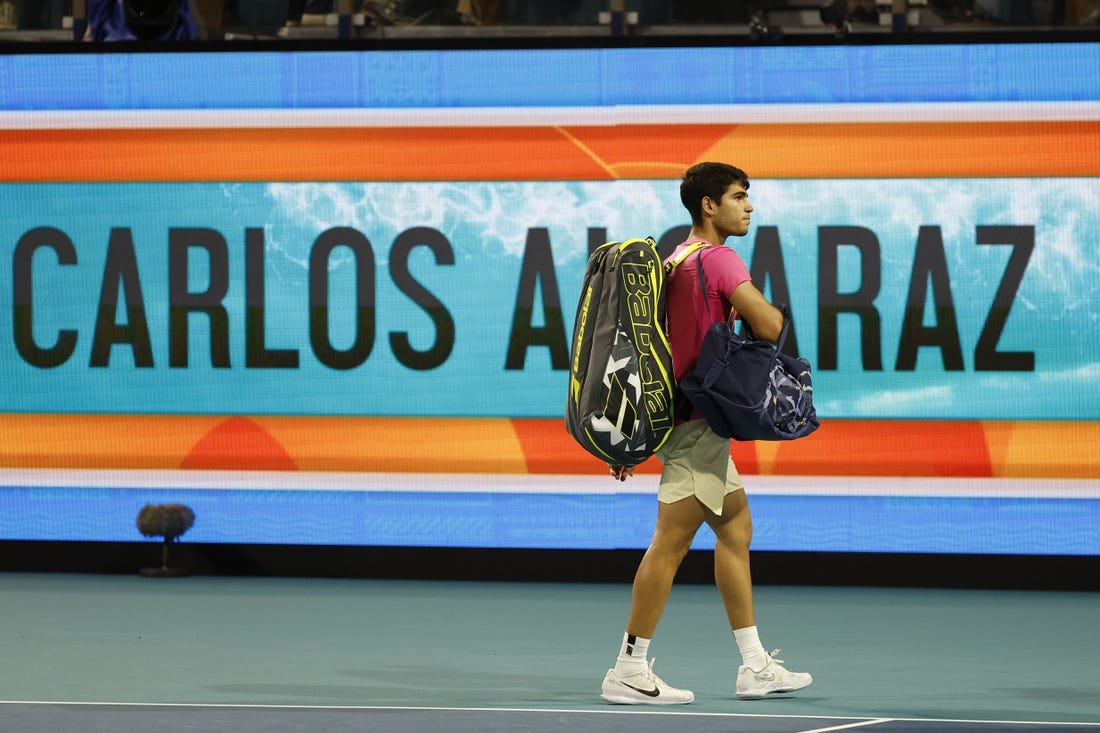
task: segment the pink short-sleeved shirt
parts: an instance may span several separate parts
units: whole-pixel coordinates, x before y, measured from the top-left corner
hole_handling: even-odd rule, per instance
[[[730,247],[707,244],[682,261],[666,279],[666,301],[669,336],[675,379],[679,382],[694,366],[704,338],[711,325],[736,316],[729,299],[735,289],[752,278],[741,257]],[[696,261],[701,255],[706,281],[710,315],[702,295]],[[678,246],[669,259],[674,259],[681,250],[700,239],[691,239]]]

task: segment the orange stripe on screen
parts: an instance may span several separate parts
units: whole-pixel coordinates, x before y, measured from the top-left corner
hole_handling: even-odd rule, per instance
[[[8,414],[0,424],[0,468],[258,470],[333,472],[533,474],[599,474],[604,466],[574,443],[559,418],[487,418]],[[1100,479],[1100,422],[892,420],[824,420],[818,432],[797,441],[773,443],[734,443],[730,452],[742,473],[769,475],[1049,478]],[[643,473],[658,473],[660,463],[652,459],[638,469]]]
[[[619,178],[674,179],[693,162],[708,159],[732,160],[755,178],[856,178],[1100,176],[1100,121],[1030,121],[1014,122],[846,123],[520,127],[117,129],[0,130],[0,182],[189,181],[322,181],[608,180]]]

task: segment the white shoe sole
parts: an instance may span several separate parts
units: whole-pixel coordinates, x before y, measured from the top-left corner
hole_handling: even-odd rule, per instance
[[[603,692],[600,697],[605,701],[612,704],[631,705],[667,705],[688,704],[694,701],[694,697],[687,700],[670,700],[667,698],[647,698],[641,699],[637,697],[624,695],[617,695],[613,693]]]
[[[745,700],[762,699],[771,695],[784,694],[800,690],[805,688],[812,684],[812,679],[803,684],[798,686],[778,688],[764,692],[756,692],[746,693],[736,692],[735,695],[738,699],[747,699]]]

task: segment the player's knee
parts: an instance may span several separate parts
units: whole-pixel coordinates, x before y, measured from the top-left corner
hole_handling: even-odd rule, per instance
[[[716,532],[717,543],[726,549],[738,552],[746,552],[751,544],[753,533],[753,527],[751,519],[746,515],[742,517],[738,517],[723,525],[720,530]]]
[[[682,560],[690,549],[694,535],[688,535],[668,533],[657,533],[654,537],[650,550],[663,555],[678,562]]]

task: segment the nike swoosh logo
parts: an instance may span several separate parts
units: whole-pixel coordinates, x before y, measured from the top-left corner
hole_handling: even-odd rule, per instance
[[[660,694],[659,688],[655,687],[651,690],[648,690],[636,687],[623,682],[623,685],[644,695],[651,697],[658,697]]]

